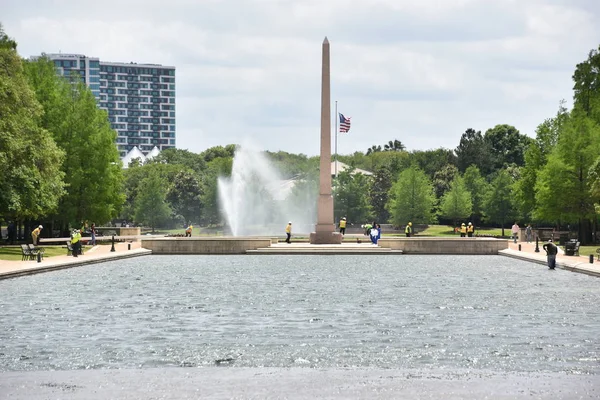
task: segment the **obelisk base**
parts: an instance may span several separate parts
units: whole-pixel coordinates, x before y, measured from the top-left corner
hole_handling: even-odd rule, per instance
[[[318,231],[310,233],[310,244],[342,244],[343,236],[338,232],[332,231],[333,226],[327,225],[321,226],[317,225],[316,230]]]

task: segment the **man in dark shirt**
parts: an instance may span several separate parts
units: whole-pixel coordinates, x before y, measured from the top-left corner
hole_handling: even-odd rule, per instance
[[[547,260],[549,269],[555,269],[556,263],[556,256],[558,252],[558,248],[557,247],[552,241],[553,240],[549,240],[548,243],[543,244],[543,249],[546,251],[547,255]]]

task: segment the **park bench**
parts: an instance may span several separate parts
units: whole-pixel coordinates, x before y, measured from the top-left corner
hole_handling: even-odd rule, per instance
[[[565,243],[564,249],[565,255],[574,256],[579,256],[579,252],[580,242],[575,239],[572,239]]]
[[[40,247],[36,247],[35,245],[31,244],[28,245],[31,255],[32,259],[36,259],[39,252],[42,260],[44,258],[45,250],[44,248]]]
[[[33,258],[31,250],[29,249],[28,245],[24,244],[21,244],[22,256],[22,261],[27,260],[32,260]]]

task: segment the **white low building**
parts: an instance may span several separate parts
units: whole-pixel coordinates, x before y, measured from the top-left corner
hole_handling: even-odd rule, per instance
[[[124,169],[128,168],[131,161],[135,159],[139,159],[141,164],[143,164],[147,161],[155,157],[160,154],[160,150],[156,146],[145,156],[140,149],[135,145],[126,155],[122,160]]]

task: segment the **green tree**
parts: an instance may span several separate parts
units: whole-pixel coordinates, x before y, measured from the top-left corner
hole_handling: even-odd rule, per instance
[[[127,220],[134,220],[136,205],[136,200],[141,190],[141,184],[144,179],[154,175],[159,175],[165,185],[167,192],[172,184],[170,183],[175,181],[175,176],[182,171],[191,171],[182,165],[176,164],[150,163],[142,165],[134,163],[128,168],[123,171],[124,175],[124,194],[126,199],[125,204],[121,211],[120,218]]]
[[[487,193],[488,188],[488,184],[485,179],[481,174],[479,170],[475,165],[471,165],[466,170],[463,176],[465,187],[470,195],[472,206],[471,222],[476,226],[481,222],[483,215],[483,207],[485,194]]]
[[[349,222],[354,223],[361,221],[369,221],[373,216],[372,209],[370,203],[369,195],[371,188],[371,177],[358,173],[354,173],[354,169],[349,169],[339,173],[337,178],[334,182],[333,194],[334,198],[334,215],[335,221],[339,221],[342,217],[346,217]]]
[[[433,180],[436,172],[439,171],[448,165],[457,165],[457,158],[452,150],[441,148],[437,149],[411,152],[409,157],[410,165],[415,165],[423,171],[427,175],[429,179]]]
[[[85,220],[103,223],[117,217],[124,201],[122,169],[118,151],[115,145],[117,132],[111,129],[106,112],[98,108],[95,97],[76,74],[66,79],[56,75],[53,63],[47,58],[43,57],[35,61],[26,63],[27,75],[45,112],[42,126],[51,132],[55,141],[65,154],[65,158],[62,168],[68,189],[67,194],[62,198],[55,218],[65,225],[76,225]]]
[[[203,193],[203,188],[193,171],[188,170],[184,170],[175,175],[174,179],[167,192],[167,199],[173,211],[182,217],[186,225],[201,220],[202,204],[201,200]]]
[[[380,168],[386,168],[394,179],[398,176],[400,172],[410,166],[409,153],[404,151],[399,152],[395,151],[384,151],[380,152],[376,152],[372,153],[367,157],[370,162],[370,165],[364,167],[351,164],[350,165],[370,171],[376,171]]]
[[[163,150],[155,157],[148,161],[148,163],[163,163],[173,165],[180,165],[199,174],[206,168],[206,162],[203,156],[185,149],[169,148]]]
[[[236,145],[231,144],[224,147],[222,146],[217,146],[209,148],[204,151],[200,154],[204,159],[208,163],[217,158],[233,158],[236,150]]]
[[[42,108],[36,99],[35,94],[28,85],[21,61],[16,51],[16,43],[6,35],[0,25],[0,164],[2,168],[0,175],[0,215],[7,217],[20,219],[29,218],[38,218],[53,212],[57,207],[59,199],[64,193],[64,174],[59,170],[64,154],[56,145],[48,131],[40,127],[42,112]]]
[[[370,147],[372,148],[367,149],[366,154],[367,155],[369,155],[376,152],[381,152],[382,150],[381,145],[374,145]]]
[[[158,172],[153,170],[150,175],[142,180],[140,184],[140,189],[135,202],[135,212],[134,217],[136,222],[139,222],[151,227],[154,233],[155,228],[160,226],[166,222],[170,216],[171,212],[170,208],[166,200],[167,189],[165,180],[160,176]]]
[[[391,140],[386,144],[384,146],[384,151],[396,151],[396,152],[405,150],[405,146],[403,145],[401,141],[400,141],[396,139],[392,141]]]
[[[471,196],[465,185],[463,178],[458,175],[451,181],[450,188],[444,195],[441,200],[440,212],[442,216],[453,221],[455,227],[457,226],[460,220],[464,220],[471,216],[472,212],[472,205]]]
[[[578,64],[577,65],[572,78],[574,82],[574,107],[578,107],[584,112],[586,116],[593,118],[596,122],[600,122],[600,109],[599,105],[600,95],[600,45],[599,48],[591,50],[588,55],[588,59]]]
[[[559,104],[559,109],[555,118],[549,118],[536,127],[536,138],[525,152],[524,156],[525,164],[520,173],[520,178],[515,185],[515,198],[519,213],[525,220],[529,220],[533,219],[536,206],[536,196],[535,189],[539,172],[543,169],[547,162],[548,155],[558,142],[559,133],[562,127],[569,118],[569,114],[564,106],[564,100]]]
[[[403,225],[410,221],[414,223],[431,223],[435,221],[433,210],[435,200],[435,196],[432,184],[424,172],[416,167],[412,167],[401,172],[399,178],[393,185],[390,192],[390,199],[388,205],[388,209],[391,216],[392,223],[398,226]]]
[[[494,171],[504,168],[512,163],[518,166],[524,166],[524,154],[528,147],[532,143],[532,139],[525,135],[522,135],[514,126],[503,124],[487,130],[483,138],[490,152],[489,153],[490,159],[487,160],[488,165],[491,161]]]
[[[16,51],[17,49],[17,43],[11,38],[6,34],[3,28],[3,26],[0,22],[0,49],[8,50],[12,50]]]
[[[433,182],[435,193],[437,198],[442,198],[446,192],[450,189],[453,181],[459,174],[457,167],[451,164],[447,164],[439,170],[434,173]]]
[[[369,197],[375,220],[383,223],[387,223],[391,217],[386,207],[389,199],[389,192],[392,186],[392,175],[388,168],[381,166],[375,172],[373,178],[373,183],[371,186]]]
[[[578,106],[572,112],[568,121],[561,130],[557,145],[548,158],[548,162],[540,173],[536,186],[536,209],[534,213],[536,218],[559,223],[577,223],[579,227],[579,238],[581,242],[585,243],[591,240],[591,233],[589,229],[589,220],[595,217],[594,200],[590,189],[594,186],[590,176],[590,168],[595,162],[600,152],[600,126],[586,115]]]
[[[474,165],[485,175],[489,172],[489,164],[490,152],[489,145],[484,140],[481,131],[476,131],[473,129],[469,128],[462,135],[458,147],[454,150],[457,157],[457,167],[462,174],[469,166]]]
[[[485,197],[483,207],[483,211],[488,221],[500,224],[502,229],[502,236],[504,236],[505,223],[515,219],[516,213],[513,201],[512,179],[506,170],[500,170],[493,181],[491,183],[488,191]]]

